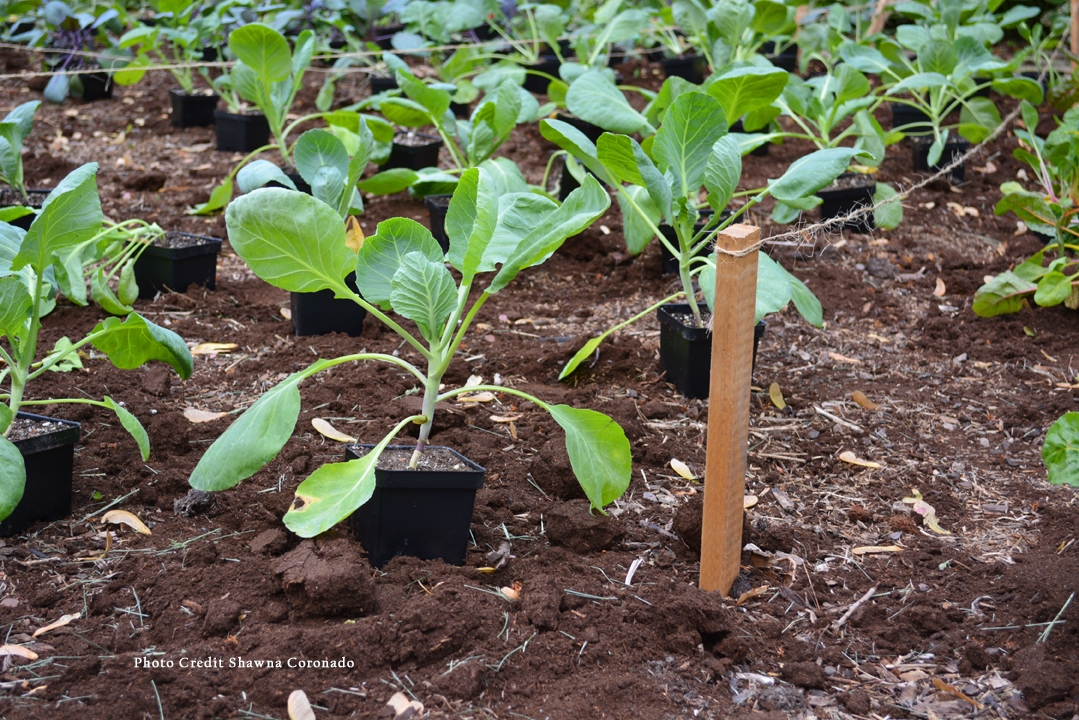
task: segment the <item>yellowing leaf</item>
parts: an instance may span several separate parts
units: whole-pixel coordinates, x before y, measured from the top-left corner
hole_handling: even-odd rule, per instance
[[[123,510],[111,510],[103,514],[101,520],[106,523],[123,524],[128,526],[141,534],[148,535],[152,534],[150,530],[137,516],[130,512]]]
[[[829,356],[835,361],[840,362],[851,364],[862,364],[862,361],[859,359],[849,357],[833,352],[829,352]]]
[[[694,480],[696,477],[687,465],[679,459],[672,459],[670,462],[670,466],[674,469],[677,474],[687,480]]]
[[[31,660],[37,660],[39,656],[30,649],[17,645],[6,644],[1,646],[0,647],[0,656],[16,656]]]
[[[511,423],[516,421],[520,419],[524,415],[520,414],[504,415],[491,415],[490,418],[493,422],[500,423]]]
[[[197,345],[190,349],[190,354],[195,355],[226,354],[239,346],[235,343],[205,342]]]
[[[303,690],[297,689],[292,692],[288,698],[287,705],[288,715],[290,720],[317,720],[307,696]]]
[[[497,568],[491,567],[479,567],[476,571],[482,574],[493,574],[497,572]]]
[[[943,297],[946,293],[946,286],[943,280],[939,276],[936,280],[936,285],[934,290],[932,294],[936,297]]]
[[[879,405],[869,400],[863,392],[859,391],[855,391],[852,396],[852,399],[860,406],[865,409],[871,410],[875,410],[879,409]]]
[[[281,307],[279,310],[280,315],[287,320],[291,320],[292,316],[291,308]]]
[[[775,407],[780,410],[784,410],[787,406],[780,387],[778,383],[772,383],[769,387],[769,395],[772,402]]]
[[[483,392],[462,396],[459,399],[461,403],[483,403],[495,401],[495,394],[485,391]]]
[[[74,620],[79,619],[82,613],[75,613],[73,614],[64,614],[60,619],[55,622],[38,629],[33,633],[32,637],[37,637],[69,624]]]
[[[360,222],[356,216],[349,216],[346,222],[346,246],[354,252],[358,253],[365,240],[365,235],[361,227]]]
[[[951,535],[952,533],[940,527],[936,514],[935,508],[924,501],[919,490],[913,488],[912,493],[914,497],[907,497],[903,498],[903,502],[907,504],[911,504],[914,511],[923,517],[923,522],[929,529],[938,534],[945,535]]]
[[[901,552],[902,548],[896,545],[889,546],[863,546],[853,548],[851,552],[855,555],[880,554],[887,553]]]
[[[748,509],[754,507],[758,501],[758,497],[754,495],[745,495],[743,502],[743,508]]]
[[[851,451],[844,451],[839,455],[839,459],[844,462],[862,467],[873,468],[878,468],[882,466],[878,463],[862,459],[858,457]]]
[[[745,592],[740,595],[736,603],[736,605],[740,606],[747,602],[768,592],[770,588],[769,585],[765,584]]]
[[[357,438],[344,434],[337,430],[327,421],[321,418],[315,418],[310,422],[315,430],[328,439],[344,443],[353,443],[357,442]]]
[[[184,417],[193,423],[203,423],[218,419],[227,415],[227,412],[214,412],[188,407],[183,410]]]

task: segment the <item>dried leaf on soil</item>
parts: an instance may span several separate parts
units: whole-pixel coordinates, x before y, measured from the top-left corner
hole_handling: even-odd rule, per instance
[[[687,465],[683,461],[676,459],[672,459],[670,462],[670,466],[674,469],[677,474],[687,480],[693,480],[697,478]]]
[[[902,547],[895,545],[888,546],[862,546],[853,548],[851,552],[855,555],[880,554],[885,553],[902,552]]]
[[[754,495],[745,495],[743,502],[743,509],[748,509],[754,507],[758,501],[758,497]]]
[[[739,597],[736,603],[737,606],[740,606],[752,599],[760,596],[768,592],[770,587],[766,584],[742,593]]]
[[[945,535],[951,535],[952,533],[940,527],[936,514],[935,508],[923,500],[920,492],[916,488],[912,492],[915,497],[909,497],[903,498],[903,502],[907,504],[911,504],[914,511],[923,517],[923,522],[929,529],[938,534]]]
[[[152,534],[149,528],[135,515],[129,511],[121,510],[110,510],[103,515],[101,519],[104,523],[122,524],[126,525],[133,529],[140,534],[148,535]]]
[[[16,656],[31,660],[37,660],[39,656],[30,649],[17,645],[6,644],[1,646],[0,647],[0,656]]]
[[[314,418],[311,422],[314,429],[326,438],[339,442],[348,443],[353,443],[357,442],[357,438],[345,434],[337,430],[326,420],[322,418]]]
[[[861,391],[855,391],[852,395],[852,399],[861,407],[868,410],[876,410],[881,406],[873,402]]]
[[[292,692],[289,696],[287,704],[288,714],[290,720],[317,720],[307,696],[303,690],[297,689]]]
[[[417,700],[410,701],[403,692],[396,692],[387,703],[387,707],[391,709],[394,713],[391,717],[395,720],[406,720],[417,716],[423,713],[424,705]]]
[[[227,415],[227,412],[214,412],[196,409],[196,408],[189,407],[184,409],[183,416],[193,423],[200,423],[209,422],[218,419]]]
[[[281,307],[279,310],[280,314],[283,318],[287,320],[291,320],[292,316],[291,308]]]
[[[945,682],[939,678],[934,677],[932,680],[933,685],[943,692],[949,693],[970,704],[979,710],[982,710],[984,706],[955,687]]]
[[[495,401],[495,395],[487,391],[482,392],[459,397],[461,403],[483,403]]]
[[[936,280],[936,285],[934,290],[932,294],[936,297],[943,297],[946,293],[946,285],[944,281],[939,276]]]
[[[197,345],[190,349],[191,355],[202,355],[225,354],[238,347],[237,343],[204,342]]]
[[[780,387],[778,383],[772,383],[769,388],[769,395],[772,402],[775,407],[780,410],[784,410],[787,406]]]
[[[834,352],[829,352],[829,356],[835,361],[840,362],[851,364],[862,364],[862,360],[855,358],[848,357],[838,353]]]
[[[81,617],[81,613],[76,613],[72,614],[65,614],[55,622],[38,629],[33,633],[32,637],[37,637],[64,626]]]
[[[839,455],[839,459],[844,462],[862,467],[873,468],[881,468],[880,464],[872,461],[868,461],[860,458],[850,451],[844,451]]]
[[[518,414],[511,415],[491,415],[490,418],[493,422],[500,423],[511,423],[516,421],[520,419],[524,415]]]

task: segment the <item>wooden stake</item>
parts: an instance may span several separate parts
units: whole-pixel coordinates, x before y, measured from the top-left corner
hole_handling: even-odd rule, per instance
[[[717,233],[716,305],[712,317],[712,348],[703,516],[700,588],[727,594],[740,571],[740,561],[752,362],[758,256],[756,248],[740,257],[722,252],[743,253],[757,244],[760,236],[760,228],[738,224]]]

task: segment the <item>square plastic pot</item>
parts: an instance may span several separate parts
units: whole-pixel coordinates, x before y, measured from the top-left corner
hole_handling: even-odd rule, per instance
[[[211,91],[189,94],[178,88],[169,89],[172,111],[170,121],[171,125],[178,128],[210,126],[214,124],[214,113],[218,100],[217,95]]]
[[[39,210],[51,191],[47,189],[27,189],[27,195],[25,199],[19,198],[16,191],[10,189],[0,190],[0,208],[14,207],[18,206],[31,207]],[[30,227],[37,214],[29,214],[9,222],[14,226],[28,231]]]
[[[823,200],[820,206],[821,220],[824,221],[847,215],[861,207],[872,206],[876,187],[876,183],[872,176],[864,176],[851,173],[843,173],[837,180],[841,187],[828,187],[815,193]],[[875,226],[872,213],[868,213],[854,220],[846,221],[842,227],[864,233],[871,231]],[[852,184],[861,179],[863,184]]]
[[[99,73],[92,73],[79,75],[83,87],[82,100],[89,102],[105,99],[111,99],[113,92],[113,83],[110,76],[106,73],[103,72]]]
[[[895,130],[910,125],[917,123],[930,123],[930,118],[925,113],[915,107],[901,103],[894,103],[888,103],[891,111],[891,129]],[[924,131],[925,127],[918,127],[918,131]]]
[[[371,565],[379,569],[396,556],[405,555],[427,560],[440,559],[451,565],[464,565],[476,492],[483,485],[485,469],[449,448],[428,447],[425,453],[435,449],[447,450],[457,459],[461,470],[375,470],[375,490],[371,498],[351,515],[350,524],[357,539],[367,551]],[[346,460],[358,458],[370,451],[373,445],[354,445],[346,448]],[[388,446],[394,450],[413,451],[410,446]]]
[[[440,138],[416,132],[415,136],[424,139],[425,143],[421,145],[407,145],[398,142],[397,138],[408,133],[398,132],[393,143],[390,155],[386,163],[382,166],[383,170],[395,168],[407,168],[417,171],[429,167],[437,167],[439,152],[444,143]]]
[[[0,523],[0,536],[9,536],[23,532],[34,522],[62,520],[71,514],[72,481],[74,448],[80,437],[80,423],[45,417],[20,412],[16,417],[59,423],[62,427],[50,433],[12,442],[22,454],[26,470],[26,484],[23,497],[10,516]]]
[[[543,73],[559,79],[561,62],[557,55],[541,55],[537,62],[527,67],[527,69]],[[545,76],[528,73],[523,84],[524,89],[533,94],[546,94],[551,81]]]
[[[767,41],[760,46],[760,54],[764,55],[775,67],[782,69],[788,72],[793,72],[797,69],[798,57],[798,49],[796,45],[791,45],[785,48],[778,54],[775,53],[776,42],[772,41]]]
[[[306,336],[321,335],[338,332],[354,337],[361,336],[363,323],[367,313],[365,309],[350,299],[335,297],[332,290],[326,289],[321,291],[302,293],[290,292],[291,321],[294,334],[298,336]],[[345,277],[346,285],[353,291],[358,293],[354,271]]]
[[[912,149],[912,158],[915,171],[934,172],[948,165],[956,158],[963,156],[970,148],[970,141],[952,136],[945,144],[940,160],[931,167],[928,162],[928,154],[933,141],[931,137],[920,137],[909,138]],[[961,184],[965,178],[965,163],[961,163],[950,171],[949,176],[953,184]]]
[[[398,85],[395,77],[375,74],[369,75],[369,82],[372,95],[378,94],[384,92],[397,89]]]
[[[134,270],[140,299],[152,299],[157,293],[171,291],[182,293],[191,285],[201,286],[211,290],[216,289],[216,264],[222,244],[222,239],[187,234],[174,231],[167,233],[167,237],[184,239],[191,243],[181,247],[166,247],[152,244],[142,252],[135,264]]]
[[[678,262],[666,245],[660,243],[660,248],[664,274],[679,274]],[[711,219],[715,211],[709,208],[701,208],[699,212],[700,221],[694,225],[694,233],[700,232]],[[659,228],[664,237],[676,247],[678,243],[677,236],[673,227],[665,223],[660,223]],[[710,242],[696,254],[700,257],[705,256],[712,251],[713,246]],[[721,222],[730,217],[733,212],[725,209],[721,214]]]
[[[223,151],[249,153],[269,143],[270,130],[266,117],[261,113],[231,113],[219,109],[214,111],[214,117],[216,124],[216,150]]]
[[[666,77],[679,77],[698,85],[703,84],[706,78],[707,66],[707,60],[704,56],[694,55],[686,57],[680,57],[665,59],[661,62]]]
[[[449,204],[453,194],[434,194],[424,197],[424,204],[429,213],[430,231],[444,252],[449,252],[449,239],[445,230],[445,222]]]
[[[556,119],[566,123],[578,130],[592,141],[594,144],[598,142],[600,136],[605,132],[604,129],[565,112],[560,111],[556,113]]]
[[[669,304],[658,308],[657,314],[660,325],[660,353],[661,365],[666,372],[665,379],[673,384],[684,397],[691,398],[707,398],[709,393],[711,365],[711,334],[707,329],[692,327],[683,323],[680,316],[691,315],[689,304]],[[763,320],[754,327],[753,360],[754,365],[759,342],[764,333],[766,325]]]

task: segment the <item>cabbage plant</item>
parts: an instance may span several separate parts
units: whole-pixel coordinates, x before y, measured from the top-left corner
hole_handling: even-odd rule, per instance
[[[29,383],[49,372],[66,372],[83,367],[79,352],[88,344],[104,354],[119,369],[133,369],[153,360],[166,362],[185,380],[194,369],[190,352],[180,336],[132,312],[124,318],[111,317],[97,324],[84,338],[75,342],[63,336],[50,351],[39,358],[38,343],[42,317],[53,309],[58,288],[54,279],[58,262],[65,252],[95,236],[101,229],[103,217],[96,185],[96,162],[74,169],[50,194],[28,231],[0,222],[0,341],[0,360],[4,364],[0,372],[0,521],[10,515],[23,495],[26,479],[25,467],[19,450],[7,439],[17,412],[26,407],[70,403],[86,404],[106,408],[115,413],[121,425],[133,436],[145,461],[151,452],[148,435],[136,417],[110,396],[99,400],[84,397],[72,398],[27,399]]]
[[[8,184],[22,197],[26,198],[26,192],[22,152],[23,144],[33,127],[33,117],[41,103],[37,100],[17,105],[0,123],[0,182]],[[2,220],[16,219],[15,216],[4,217],[0,216]]]
[[[232,202],[225,213],[231,245],[257,275],[274,286],[294,292],[332,291],[336,297],[351,299],[399,335],[423,359],[419,367],[396,355],[362,352],[319,361],[295,373],[264,394],[220,436],[201,459],[190,478],[191,486],[206,491],[225,490],[250,477],[278,454],[291,435],[300,413],[300,383],[320,372],[345,364],[360,363],[352,372],[364,372],[366,361],[387,362],[410,373],[423,390],[421,413],[403,419],[363,458],[321,466],[298,486],[293,506],[284,517],[285,525],[302,537],[312,537],[338,524],[372,496],[378,457],[394,436],[410,423],[419,423],[419,437],[410,465],[416,467],[430,436],[437,403],[475,392],[505,393],[530,401],[550,413],[566,434],[566,445],[572,468],[593,507],[601,509],[626,491],[631,473],[630,447],[622,428],[605,414],[564,405],[553,405],[515,388],[487,385],[441,389],[442,379],[479,310],[524,269],[541,264],[570,237],[584,230],[609,208],[610,198],[595,179],[588,179],[560,205],[535,193],[511,192],[499,176],[482,167],[463,171],[445,218],[450,251],[445,255],[428,229],[408,218],[395,218],[380,222],[374,235],[361,239],[349,235],[338,211],[315,197],[279,188],[259,189]],[[359,294],[352,291],[343,279],[354,270]],[[485,283],[475,302],[469,299],[482,277]],[[415,333],[405,328],[402,318],[415,324]],[[459,283],[446,266],[446,262],[460,274]]]

